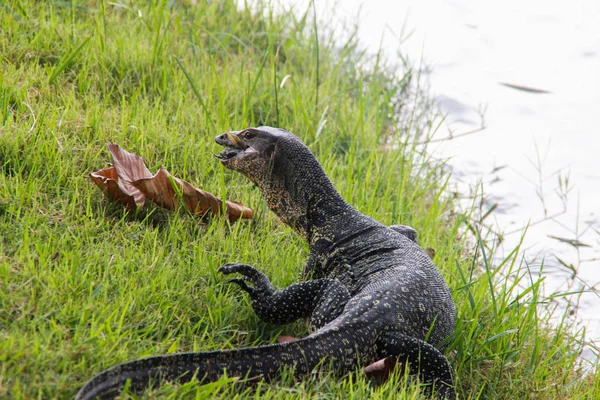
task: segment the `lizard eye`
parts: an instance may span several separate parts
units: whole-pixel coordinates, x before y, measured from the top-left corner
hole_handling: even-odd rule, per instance
[[[241,133],[240,137],[241,135],[243,139],[248,140],[254,139],[257,135],[257,133],[249,130],[242,133]]]

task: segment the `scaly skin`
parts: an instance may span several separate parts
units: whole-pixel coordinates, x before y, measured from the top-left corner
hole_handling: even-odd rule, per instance
[[[390,356],[408,365],[424,382],[430,385],[438,398],[454,398],[451,367],[437,347],[453,331],[455,324],[455,307],[447,285],[429,257],[416,243],[416,230],[402,226],[386,227],[351,207],[335,189],[313,154],[296,136],[282,129],[259,127],[217,136],[216,141],[227,148],[218,156],[224,166],[243,173],[260,188],[269,208],[309,243],[310,252],[304,273],[306,281],[277,291],[264,274],[246,264],[226,264],[218,270],[223,273],[242,275],[231,280],[250,295],[255,313],[266,322],[284,324],[302,318],[309,318],[311,334],[306,338],[274,345],[236,350],[178,354],[141,359],[116,366],[92,378],[79,392],[76,399],[111,398],[117,396],[128,379],[132,390],[140,391],[148,387],[149,381],[161,379],[182,382],[197,379],[203,382],[214,381],[223,375],[247,377],[260,376],[266,380],[276,379],[284,368],[292,368],[297,376],[305,375],[323,363],[341,374]]]

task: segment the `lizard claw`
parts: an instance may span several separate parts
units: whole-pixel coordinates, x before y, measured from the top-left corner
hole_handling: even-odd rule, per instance
[[[255,281],[264,275],[256,269],[248,264],[234,263],[229,263],[219,267],[218,271],[226,275],[234,273],[239,273],[253,281]]]
[[[252,271],[255,272],[256,270],[252,267],[250,265],[237,263],[228,263],[218,268],[218,272],[228,275],[234,273],[241,273],[244,275],[249,275],[248,271]]]
[[[255,290],[255,289],[247,285],[246,281],[242,278],[235,278],[230,280],[229,279],[228,283],[234,283],[240,286],[240,288],[252,296],[254,294]]]
[[[250,294],[253,298],[261,294],[272,294],[275,290],[265,275],[250,265],[235,263],[229,263],[222,266],[217,271],[227,275],[237,273],[241,274],[244,278],[237,278],[230,281],[236,283],[244,290]],[[249,287],[246,283],[246,281],[250,282],[255,287]]]

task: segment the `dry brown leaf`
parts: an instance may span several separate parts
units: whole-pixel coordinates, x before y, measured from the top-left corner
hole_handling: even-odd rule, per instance
[[[120,203],[133,210],[137,205],[134,196],[126,193],[121,190],[118,183],[119,178],[113,165],[112,167],[93,172],[90,175],[91,180],[98,186],[109,200]],[[143,206],[143,200],[140,205]]]
[[[153,174],[148,170],[143,161],[140,157],[124,150],[115,144],[108,144],[108,148],[113,158],[113,167],[94,172],[90,174],[92,180],[103,192],[110,200],[116,201],[126,206],[131,209],[144,206],[146,196],[130,183],[131,181],[149,177]]]
[[[110,168],[97,171],[90,174],[92,180],[110,200],[119,202],[130,208],[143,207],[147,197],[160,206],[172,210],[178,208],[181,199],[185,203],[185,207],[195,216],[203,216],[210,212],[213,216],[222,214],[222,201],[212,194],[197,188],[189,183],[171,175],[166,169],[162,168],[154,175],[148,170],[142,158],[126,151],[115,144],[109,144],[108,148],[113,158],[114,165]],[[241,218],[253,218],[253,210],[237,202],[227,201],[225,207],[226,215],[231,223]]]
[[[165,168],[160,168],[156,175],[149,178],[137,180],[131,183],[137,188],[158,205],[168,209],[173,210],[179,207],[180,200],[183,200],[187,209],[195,216],[203,216],[210,212],[214,215],[220,215],[222,212],[222,201],[210,193],[196,188],[189,183],[171,175]],[[226,203],[226,212],[228,219],[232,222],[240,218],[252,218],[254,212],[240,203],[228,201]]]
[[[117,182],[121,191],[134,197],[137,205],[143,206],[145,199],[145,194],[140,191],[131,183],[137,180],[152,177],[152,173],[147,168],[142,158],[123,149],[119,145],[113,144],[107,144],[108,148],[113,158],[113,164],[119,178]]]

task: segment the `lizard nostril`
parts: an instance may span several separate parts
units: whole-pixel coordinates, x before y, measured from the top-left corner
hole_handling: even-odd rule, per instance
[[[222,134],[215,137],[215,142],[219,144],[222,144],[224,142],[226,135],[227,134]]]

